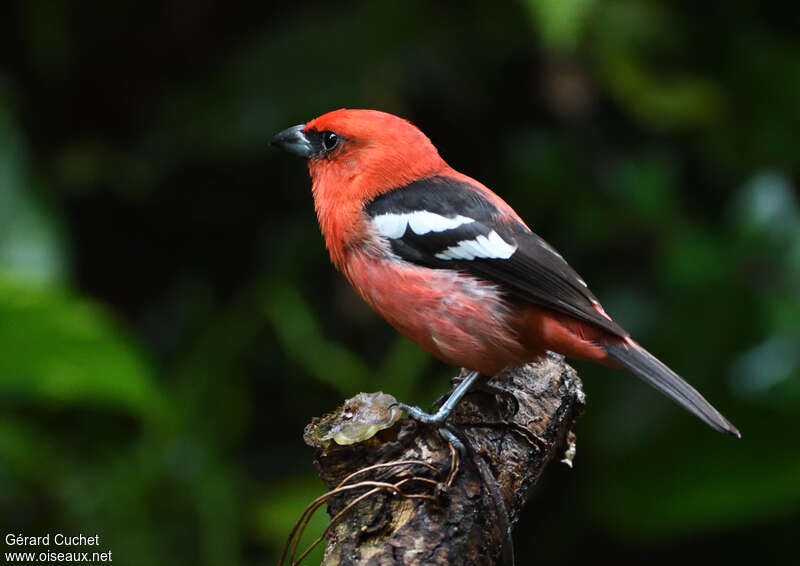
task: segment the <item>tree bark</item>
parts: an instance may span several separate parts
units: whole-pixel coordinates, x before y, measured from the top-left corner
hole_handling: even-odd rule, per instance
[[[585,402],[579,378],[560,356],[550,354],[537,362],[509,370],[488,382],[495,391],[479,391],[468,394],[447,423],[467,447],[461,458],[435,429],[407,419],[386,420],[387,411],[375,419],[383,429],[367,440],[343,446],[331,441],[331,430],[358,418],[359,407],[353,398],[336,412],[311,423],[306,431],[306,442],[317,448],[315,463],[324,482],[332,490],[352,474],[366,467],[383,464],[347,480],[345,486],[368,482],[345,490],[328,500],[329,515],[337,518],[327,532],[324,566],[345,565],[513,564],[511,530],[532,490],[550,460],[565,457],[570,465],[575,446],[571,427],[582,411]],[[431,468],[418,463],[391,465],[392,461],[425,461]],[[453,474],[453,461],[459,461]],[[381,402],[388,409],[385,395]]]

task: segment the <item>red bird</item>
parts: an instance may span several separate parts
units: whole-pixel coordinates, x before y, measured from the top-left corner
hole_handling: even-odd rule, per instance
[[[423,421],[441,423],[480,375],[493,376],[508,367],[535,360],[547,350],[631,371],[715,429],[739,437],[739,431],[683,379],[639,345],[604,310],[586,284],[555,249],[533,232],[510,206],[486,186],[448,166],[431,142],[413,123],[380,111],[339,109],[278,133],[271,143],[307,158],[317,216],[331,259],[367,303],[398,330],[441,361],[473,370],[434,416],[415,408],[400,404],[413,417]]]

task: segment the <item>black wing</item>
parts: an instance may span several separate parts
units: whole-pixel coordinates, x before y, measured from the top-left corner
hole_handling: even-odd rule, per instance
[[[468,184],[444,177],[433,177],[412,183],[379,196],[365,207],[377,230],[389,239],[393,252],[405,260],[436,269],[456,269],[496,283],[510,296],[558,311],[592,323],[620,337],[627,337],[627,332],[597,311],[598,302],[583,280],[549,244],[518,221],[505,218],[492,203]]]

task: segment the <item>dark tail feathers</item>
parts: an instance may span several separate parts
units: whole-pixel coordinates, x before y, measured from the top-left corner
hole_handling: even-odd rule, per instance
[[[733,425],[721,414],[696,390],[668,367],[636,343],[631,340],[622,343],[610,344],[604,344],[603,347],[611,358],[699,418],[716,430],[740,437],[738,429]]]

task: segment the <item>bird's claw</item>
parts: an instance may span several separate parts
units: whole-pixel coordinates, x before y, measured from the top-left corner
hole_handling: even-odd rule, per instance
[[[439,430],[440,436],[452,445],[458,452],[461,457],[464,458],[468,455],[467,449],[464,443],[450,428],[446,426],[442,426]]]
[[[435,426],[439,429],[440,435],[453,445],[462,455],[466,453],[465,445],[456,435],[453,431],[446,426],[445,422],[457,405],[468,391],[482,375],[476,371],[471,371],[451,393],[443,404],[432,414],[427,413],[418,407],[399,402],[392,403],[391,407],[398,407],[407,413],[410,418],[422,423]]]
[[[470,393],[482,393],[510,400],[511,406],[510,412],[512,417],[518,413],[519,409],[519,403],[516,397],[512,392],[491,383],[487,377],[480,380],[471,388]],[[441,396],[432,403],[431,408],[431,412],[435,412],[448,398],[450,394],[449,392]],[[464,378],[460,376],[455,376],[450,378],[451,386],[456,386],[462,382]]]
[[[441,409],[432,414],[427,413],[418,407],[399,402],[394,402],[389,407],[397,407],[406,412],[411,419],[424,424],[436,426],[441,437],[452,445],[459,453],[464,458],[468,453],[464,442],[445,423],[451,412]]]
[[[390,407],[397,407],[406,412],[411,419],[426,424],[439,425],[443,425],[446,420],[449,416],[451,411],[446,411],[441,408],[434,413],[427,413],[418,407],[399,402],[395,402],[390,405]]]

